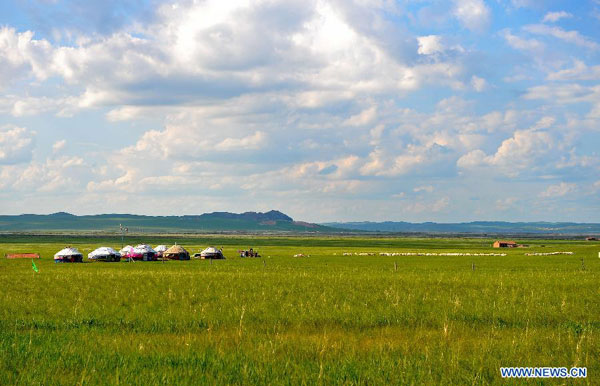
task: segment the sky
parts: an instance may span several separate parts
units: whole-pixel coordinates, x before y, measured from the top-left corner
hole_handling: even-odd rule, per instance
[[[163,215],[279,210],[301,221],[426,221],[449,222],[484,220],[600,222],[600,1],[485,0],[407,1],[371,0],[166,1],[152,0],[3,0],[0,4],[0,214],[71,212],[75,214],[124,213]]]

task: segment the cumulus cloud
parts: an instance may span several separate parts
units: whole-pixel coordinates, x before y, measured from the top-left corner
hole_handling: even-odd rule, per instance
[[[23,32],[18,32],[13,28],[4,26],[0,28],[0,69],[0,89],[6,88],[10,84],[16,80],[34,76],[39,79],[46,79],[48,75],[47,70],[52,50],[50,43],[45,40],[35,40],[33,32],[29,31]]]
[[[510,176],[515,176],[524,171],[530,172],[535,169],[543,166],[541,160],[549,155],[556,145],[555,139],[547,132],[535,129],[530,129],[526,130],[518,130],[514,132],[512,137],[504,140],[497,149],[494,154],[488,155],[480,149],[473,150],[462,156],[457,161],[457,167],[465,169],[472,169],[480,167],[494,167],[503,173]]]
[[[551,198],[562,197],[573,192],[577,191],[577,185],[573,183],[568,183],[562,182],[555,185],[551,185],[545,190],[538,195],[543,198]]]
[[[418,53],[422,55],[429,55],[442,52],[446,49],[443,44],[441,36],[437,35],[428,35],[424,36],[417,37],[419,47],[418,48]]]
[[[90,165],[85,162],[82,157],[60,156],[57,157],[50,157],[43,161],[34,161],[13,165],[3,166],[1,173],[4,178],[4,189],[8,191],[21,191],[47,193],[57,193],[61,194],[81,192],[86,182],[94,177],[90,172]]]
[[[483,0],[454,0],[454,5],[453,14],[465,28],[476,31],[481,31],[488,27],[490,20],[491,12],[490,10]]]
[[[25,128],[12,126],[7,126],[0,129],[0,164],[8,165],[21,163],[31,161],[34,146],[36,133]]]
[[[469,31],[485,34],[493,16],[489,4],[482,0],[406,4],[384,1],[279,1],[227,2],[210,0],[163,3],[146,23],[108,25],[104,31],[91,26],[87,35],[59,25],[54,39],[28,31],[0,27],[0,89],[0,114],[30,122],[50,119],[52,127],[82,126],[68,143],[85,143],[86,157],[69,157],[63,130],[43,136],[43,148],[32,157],[35,134],[29,130],[10,135],[26,140],[14,154],[0,141],[2,186],[23,191],[44,187],[44,194],[57,199],[60,192],[81,192],[83,208],[94,208],[94,202],[111,202],[117,211],[144,211],[178,207],[182,212],[280,207],[303,213],[353,213],[357,216],[391,216],[386,200],[393,196],[400,203],[393,214],[426,220],[434,213],[447,216],[449,205],[468,191],[479,191],[500,175],[533,178],[538,191],[546,188],[546,179],[596,174],[598,162],[582,145],[598,127],[600,99],[595,58],[588,55],[585,62],[562,50],[549,50],[553,37],[582,48],[593,48],[596,42],[580,33],[542,24],[520,28],[518,18],[498,34],[508,46],[523,53],[502,53],[501,66],[490,63],[495,57]],[[92,129],[108,125],[107,131],[128,128],[117,140],[92,143],[98,136]],[[486,203],[491,212],[514,204],[495,196]],[[506,72],[516,72],[527,83],[505,87]],[[435,24],[434,34],[423,34],[424,14],[433,15],[428,25]],[[480,91],[499,90],[499,95],[523,94],[508,101]],[[591,105],[588,112],[568,105],[582,102]],[[109,123],[91,122],[87,128],[87,118],[104,117]],[[441,194],[433,186],[454,186]],[[472,213],[474,206],[468,203],[461,213]],[[141,202],[154,203],[155,208],[145,210]],[[67,122],[51,115],[76,118]],[[456,31],[455,19],[464,31]]]
[[[377,110],[376,106],[374,106],[364,110],[357,114],[352,116],[343,122],[345,125],[356,126],[361,126],[366,125],[372,122],[376,119],[377,115]]]
[[[53,46],[45,40],[36,40],[31,32],[18,33],[13,29],[3,28],[0,50],[3,54],[7,83],[15,74],[30,73],[38,79],[59,77],[75,89],[84,89],[76,101],[70,101],[74,108],[89,108],[99,106],[118,106],[106,116],[113,121],[128,119],[138,106],[205,103],[209,100],[227,99],[249,93],[285,90],[290,101],[306,107],[319,107],[333,100],[350,99],[361,93],[385,93],[417,89],[424,84],[442,82],[459,88],[462,65],[454,60],[431,63],[415,63],[416,52],[429,53],[442,49],[440,40],[433,36],[421,37],[418,48],[414,39],[385,21],[384,7],[328,2],[275,1],[246,4],[209,1],[161,7],[154,22],[136,33],[118,32],[111,35],[81,39],[73,46]],[[479,5],[457,8],[461,18],[473,24]]]

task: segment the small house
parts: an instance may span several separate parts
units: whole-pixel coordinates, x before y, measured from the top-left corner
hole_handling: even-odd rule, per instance
[[[518,244],[514,241],[498,240],[493,243],[493,247],[496,248],[513,248],[518,247]]]

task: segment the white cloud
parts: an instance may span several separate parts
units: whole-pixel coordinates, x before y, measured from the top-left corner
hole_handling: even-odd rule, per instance
[[[484,91],[487,87],[487,83],[485,79],[477,76],[473,75],[471,79],[471,84],[474,89],[478,92]]]
[[[362,111],[358,114],[352,116],[345,121],[344,122],[345,125],[354,126],[361,126],[366,125],[372,122],[376,119],[377,115],[377,109],[375,105]]]
[[[25,128],[12,126],[7,126],[0,129],[0,164],[8,165],[21,163],[31,161],[34,146],[36,133]]]
[[[496,168],[504,174],[511,176],[516,176],[525,171],[530,172],[538,168],[545,166],[542,160],[549,155],[556,145],[555,141],[551,135],[547,132],[534,129],[527,130],[518,130],[514,132],[512,137],[504,140],[493,155],[488,155],[481,150],[477,149],[470,152],[460,157],[457,162],[458,167],[464,169],[474,169],[480,167],[492,167]]]
[[[516,131],[511,138],[504,140],[493,156],[489,160],[490,164],[510,168],[514,168],[523,169],[532,166],[537,158],[548,153],[552,149],[554,142],[552,137],[548,132],[533,130],[525,130],[521,131]]]
[[[596,101],[600,95],[600,86],[594,86],[590,87],[575,83],[570,83],[568,84],[548,84],[529,88],[522,98],[529,99],[536,99],[545,100],[556,103],[568,103],[591,102]]]
[[[404,206],[404,210],[408,212],[419,213],[437,213],[442,211],[448,208],[451,200],[447,197],[443,197],[433,202],[423,202],[421,201],[409,203]]]
[[[422,186],[418,186],[413,189],[414,192],[424,192],[431,193],[434,191],[434,187],[430,185],[424,185]]]
[[[58,153],[62,151],[65,148],[66,144],[66,140],[64,139],[55,142],[52,147],[52,149],[54,153]]]
[[[72,46],[52,45],[44,40],[36,40],[30,32],[20,33],[4,27],[5,44],[0,46],[10,60],[8,67],[32,75],[38,80],[62,78],[70,95],[63,97],[17,97],[5,102],[0,99],[0,110],[19,116],[54,112],[60,116],[71,116],[80,110],[108,106],[107,119],[112,122],[137,119],[173,106],[205,106],[251,94],[271,94],[270,98],[285,101],[289,108],[320,108],[365,96],[396,95],[419,89],[429,84],[464,89],[470,80],[459,57],[464,53],[457,48],[452,55],[429,62],[415,62],[414,53],[431,54],[444,51],[440,36],[431,35],[418,38],[419,46],[415,47],[415,39],[386,21],[383,12],[398,12],[398,8],[389,4],[286,1],[247,3],[208,1],[161,6],[152,25],[134,27],[108,36],[79,36]],[[474,22],[479,9],[487,10],[485,4],[475,1],[470,4],[456,4],[461,20]],[[347,121],[351,125],[374,118],[376,110],[368,109],[363,114]]]
[[[472,169],[480,166],[485,164],[487,157],[486,153],[479,149],[475,149],[477,150],[473,150],[462,156],[457,160],[457,167],[464,169]]]
[[[93,176],[90,172],[90,166],[80,157],[61,156],[54,158],[48,158],[43,162],[33,161],[16,165],[2,166],[2,174],[4,177],[4,189],[12,191],[20,191],[63,194],[70,193],[81,192],[86,180],[93,178]]]
[[[600,65],[588,66],[582,61],[578,60],[573,60],[574,64],[572,68],[569,68],[550,73],[548,74],[547,79],[555,81],[572,80],[596,80],[600,79]]]
[[[445,49],[444,45],[443,45],[441,36],[437,35],[429,35],[417,37],[418,45],[418,53],[422,55],[430,55],[443,52]]]
[[[596,58],[588,52],[585,63],[572,57],[572,45],[551,44],[554,36],[590,48],[596,43],[590,38],[549,25],[521,30],[522,11],[509,8],[512,32],[500,24],[507,18],[493,20],[501,32],[475,38],[468,33],[456,31],[456,23],[469,30],[485,33],[492,21],[491,3],[479,0],[426,3],[442,16],[429,20],[432,35],[422,36],[424,12],[414,13],[423,3],[407,5],[400,2],[311,0],[236,2],[209,0],[162,4],[150,22],[130,25],[106,35],[68,35],[64,30],[51,44],[30,32],[0,29],[0,88],[0,114],[49,129],[36,138],[44,142],[32,158],[34,135],[19,134],[33,140],[17,155],[3,155],[1,171],[3,188],[36,191],[42,185],[49,202],[73,207],[75,200],[61,199],[60,192],[80,192],[79,207],[97,211],[100,203],[111,203],[111,210],[169,213],[280,207],[311,215],[402,216],[423,220],[471,216],[477,209],[468,197],[488,195],[501,176],[520,176],[533,183],[529,191],[542,191],[541,181],[597,175],[598,160],[591,150],[600,115],[600,92]],[[99,128],[98,116],[112,122],[110,132],[123,128],[123,135],[109,140],[90,128]],[[508,46],[523,52],[492,51],[481,45],[499,35]],[[65,132],[69,130],[69,144],[80,143],[86,158],[66,157]],[[513,202],[495,195],[486,204],[490,215]],[[525,82],[507,86],[500,81],[510,76]],[[398,208],[389,209],[388,197],[398,198]],[[456,213],[444,212],[457,199]],[[50,115],[75,116],[69,122]],[[507,185],[517,201],[524,197]],[[30,202],[24,193],[19,202]]]
[[[509,29],[504,29],[506,30],[501,31],[501,34],[509,45],[513,48],[523,51],[533,53],[538,53],[542,51],[545,47],[543,43],[538,40],[534,39],[526,39],[513,34],[511,32]]]
[[[360,170],[361,174],[369,176],[396,176],[406,174],[414,170],[418,166],[431,161],[425,155],[427,150],[414,147],[409,147],[404,154],[398,155],[394,155],[388,154],[384,149],[376,149],[371,152],[365,165]]]
[[[454,5],[453,14],[465,28],[476,31],[482,31],[487,27],[490,21],[491,13],[489,9],[483,0],[454,0]]]
[[[214,146],[214,149],[221,151],[233,151],[253,149],[260,149],[262,145],[266,142],[267,137],[265,133],[261,131],[258,131],[253,134],[242,138],[226,138]]]
[[[551,198],[562,197],[568,194],[575,192],[577,189],[577,185],[573,183],[568,183],[562,182],[559,184],[547,186],[549,187],[538,195],[543,198]]]
[[[518,8],[537,7],[542,0],[510,0],[511,4],[516,8]]]
[[[556,122],[556,118],[551,116],[544,116],[538,120],[532,128],[533,130],[544,129],[551,127]]]
[[[566,18],[572,18],[573,16],[572,14],[565,11],[560,11],[556,12],[550,12],[546,13],[542,21],[545,22],[556,22],[561,19]]]
[[[505,198],[496,200],[495,205],[496,209],[503,211],[512,208],[514,205],[518,200],[516,197],[509,197]]]
[[[577,31],[574,30],[568,31],[556,26],[550,26],[543,24],[536,24],[523,27],[524,30],[531,33],[544,36],[551,36],[564,41],[570,43],[589,49],[595,50],[600,48],[599,44],[582,35]]]
[[[39,79],[46,79],[51,50],[51,46],[46,40],[37,40],[33,39],[34,34],[30,31],[19,33],[13,28],[2,26],[0,29],[0,69],[0,89],[6,88],[11,83],[18,79],[28,78],[33,75]]]

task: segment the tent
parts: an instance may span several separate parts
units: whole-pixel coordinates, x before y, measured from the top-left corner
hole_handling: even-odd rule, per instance
[[[66,247],[58,252],[54,255],[54,262],[83,262],[83,255],[75,248],[70,247]]]
[[[158,257],[162,257],[164,253],[168,248],[166,245],[159,245],[155,247],[154,250],[156,252],[156,256]]]
[[[202,259],[225,259],[225,258],[221,250],[214,247],[209,247],[205,249],[199,254],[195,254],[194,257],[196,258],[200,257]]]
[[[134,249],[134,247],[130,245],[126,245],[128,246],[123,247],[119,252],[124,259],[129,260],[131,257],[133,253]]]
[[[133,246],[129,245],[127,245],[118,252],[124,257],[128,257],[127,255],[133,252],[134,248]]]
[[[177,260],[189,260],[190,258],[189,252],[182,247],[178,245],[174,245],[168,249],[163,253],[163,258]]]
[[[143,244],[139,244],[141,245],[137,245],[129,255],[129,257],[135,260],[151,261],[155,259],[156,253],[149,245]]]
[[[88,259],[92,260],[101,261],[113,262],[114,261],[118,262],[121,258],[121,254],[112,248],[108,247],[101,247],[88,254]]]

